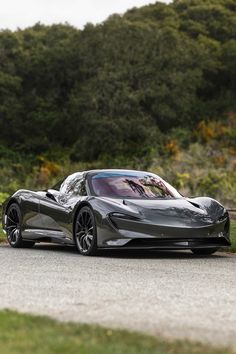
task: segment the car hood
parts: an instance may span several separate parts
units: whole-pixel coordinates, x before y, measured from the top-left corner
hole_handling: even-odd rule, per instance
[[[224,215],[225,211],[224,207],[219,203],[213,199],[209,198],[189,198],[167,199],[123,199],[103,198],[103,200],[114,205],[118,210],[116,211],[144,219],[147,221],[158,223],[160,225],[172,225],[197,227],[209,225],[217,222]]]

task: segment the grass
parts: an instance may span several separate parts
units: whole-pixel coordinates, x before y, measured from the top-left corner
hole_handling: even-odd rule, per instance
[[[91,325],[86,325],[66,323],[61,323],[46,317],[32,316],[4,310],[0,312],[0,354],[66,354],[141,354],[224,354],[231,354],[236,352],[232,349],[226,348],[214,348],[210,346],[184,340],[170,341],[134,332],[133,333],[123,330],[113,330]]]
[[[231,252],[236,252],[236,221],[232,221],[231,224],[231,237],[232,245],[230,249]]]
[[[3,232],[2,230],[2,226],[0,226],[0,243],[7,241],[6,240],[6,236]]]

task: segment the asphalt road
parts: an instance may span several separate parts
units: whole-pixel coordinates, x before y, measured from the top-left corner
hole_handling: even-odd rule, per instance
[[[131,253],[121,252],[105,253],[98,257],[85,257],[78,255],[74,249],[69,247],[39,245],[30,250],[24,249],[15,250],[3,244],[0,248],[0,308],[16,309],[17,311],[49,315],[60,320],[95,323],[113,327],[118,327],[139,330],[172,338],[186,338],[219,344],[236,346],[236,255],[219,254],[208,258],[197,258],[192,256],[190,252],[177,252]]]

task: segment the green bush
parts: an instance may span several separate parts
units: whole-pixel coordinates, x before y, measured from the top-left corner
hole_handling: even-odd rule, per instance
[[[1,192],[0,193],[0,208],[2,204],[9,196],[7,193]]]

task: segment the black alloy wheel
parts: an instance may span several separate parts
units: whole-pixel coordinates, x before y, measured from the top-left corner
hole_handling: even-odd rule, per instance
[[[76,217],[75,226],[75,240],[77,248],[82,255],[95,255],[97,252],[97,234],[95,218],[92,209],[87,206],[83,206],[85,207],[81,208]]]
[[[33,247],[35,243],[30,241],[24,241],[22,238],[21,231],[22,217],[20,208],[17,203],[12,203],[9,207],[7,211],[6,220],[6,225],[7,239],[9,244],[14,248],[28,248]]]

